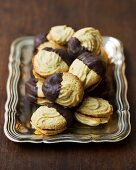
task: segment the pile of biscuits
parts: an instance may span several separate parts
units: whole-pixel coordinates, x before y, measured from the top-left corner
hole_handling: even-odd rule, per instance
[[[68,128],[72,123],[73,117],[79,122],[91,126],[95,126],[106,123],[108,122],[113,112],[113,107],[107,100],[97,97],[88,96],[89,92],[94,90],[100,83],[103,79],[107,73],[107,67],[109,63],[109,59],[107,54],[103,47],[102,41],[102,37],[99,31],[91,27],[83,28],[77,31],[65,25],[52,27],[47,35],[43,33],[39,35],[35,38],[35,46],[34,53],[32,59],[32,77],[26,83],[26,96],[28,100],[39,105],[39,108],[32,114],[31,121],[32,128],[36,129],[34,134],[54,135],[62,132]]]

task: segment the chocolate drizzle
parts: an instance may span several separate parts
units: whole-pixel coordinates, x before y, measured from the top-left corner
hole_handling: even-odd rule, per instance
[[[86,51],[87,51],[89,50],[85,49],[85,47],[82,47],[80,42],[77,38],[73,37],[73,39],[72,37],[68,43],[68,52],[69,54],[72,59],[76,59],[79,55]]]
[[[59,49],[55,49],[48,47],[47,47],[43,49],[50,52],[54,52],[60,56],[64,62],[66,62],[69,67],[73,61],[70,57],[67,51],[68,50]]]
[[[46,98],[53,102],[55,102],[55,101],[57,98],[59,94],[61,86],[62,78],[63,73],[57,73],[47,78],[44,82],[42,88],[44,94]]]
[[[49,104],[46,106],[50,107],[54,107],[66,120],[67,122],[67,127],[68,127],[72,124],[73,118],[73,111],[71,109],[65,108],[57,104]]]
[[[81,54],[78,58],[80,60],[91,69],[96,72],[96,73],[102,77],[105,75],[106,69],[106,65],[104,61],[98,56],[94,53],[85,52]]]
[[[25,84],[25,94],[27,99],[31,102],[35,102],[37,99],[37,87],[36,86],[37,80],[33,78],[29,79]]]

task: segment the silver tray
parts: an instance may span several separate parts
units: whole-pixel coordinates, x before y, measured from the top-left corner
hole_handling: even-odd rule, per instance
[[[71,142],[83,143],[96,142],[116,142],[121,140],[127,137],[131,130],[129,107],[127,99],[127,83],[125,75],[125,64],[124,59],[123,48],[122,43],[118,40],[112,37],[108,37],[104,36],[103,39],[103,44],[105,49],[109,55],[111,59],[114,64],[114,77],[116,85],[116,105],[117,109],[108,124],[96,127],[91,127],[77,123],[76,123],[64,133],[53,136],[35,135],[32,130],[29,123],[30,115],[30,111],[32,112],[35,108],[33,107],[31,108],[28,102],[25,101],[25,90],[24,86],[25,82],[29,79],[30,75],[31,65],[31,58],[33,49],[34,41],[34,37],[22,37],[17,39],[13,42],[11,46],[11,50],[9,58],[9,75],[7,83],[7,101],[5,107],[5,116],[4,131],[6,136],[12,141],[17,142],[46,143]],[[18,116],[23,121],[19,122]]]

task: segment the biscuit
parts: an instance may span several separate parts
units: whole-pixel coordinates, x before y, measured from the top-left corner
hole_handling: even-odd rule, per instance
[[[81,101],[83,97],[84,91],[82,83],[75,75],[68,73],[58,73],[51,76],[46,79],[43,85],[43,93],[45,94],[46,98],[53,102],[54,102],[61,105],[65,107],[73,107],[79,104]]]
[[[110,105],[108,101],[101,98],[93,97],[86,97],[83,101],[82,105],[76,110],[75,116],[78,121],[84,124],[86,124],[92,126],[96,126],[100,124],[107,123],[109,121],[110,117],[113,112],[113,108],[112,105]]]
[[[69,69],[69,72],[75,75],[82,81],[84,85],[84,89],[86,89],[94,85],[95,85],[100,82],[102,78],[105,74],[106,70],[106,65],[104,61],[98,56],[95,53],[85,52],[78,56],[78,58],[74,60]]]
[[[43,49],[43,50],[38,51],[34,58],[33,59],[33,66],[34,72],[41,76],[42,77],[46,78],[47,77],[54,74],[55,73],[63,72],[67,72],[69,68],[68,64],[62,59],[62,56],[55,52],[46,50],[47,49]]]
[[[85,51],[96,52],[94,53],[99,54],[102,46],[102,37],[99,31],[94,28],[90,27],[85,28],[81,29],[74,33],[74,34],[68,43],[68,50],[71,55],[73,55],[77,56],[81,54],[81,53]]]
[[[25,84],[25,93],[26,97],[31,103],[35,103],[39,105],[44,105],[48,103],[50,103],[52,102],[47,99],[46,98],[43,92],[42,93],[42,89],[43,81],[40,81],[32,78],[28,80]]]
[[[47,36],[47,38],[49,41],[53,41],[57,43],[58,44],[62,45],[66,45],[67,43],[70,39],[74,33],[74,30],[72,28],[65,25],[59,25],[61,26],[56,26],[52,27]]]
[[[39,134],[50,135],[54,135],[62,132],[68,128],[71,125],[73,117],[72,116],[72,112],[69,110],[60,106],[56,105],[55,105],[49,104],[51,105],[41,106],[32,114],[31,121],[32,126],[36,131],[36,133],[39,132]]]
[[[78,121],[83,124],[85,124],[91,126],[97,126],[101,124],[108,123],[109,119],[110,119],[110,117],[102,118],[96,118],[85,115],[79,113],[75,113],[75,117],[77,120]]]

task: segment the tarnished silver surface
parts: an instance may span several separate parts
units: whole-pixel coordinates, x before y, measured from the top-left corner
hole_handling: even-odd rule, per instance
[[[17,39],[12,43],[10,55],[9,60],[9,75],[7,83],[7,101],[5,107],[5,116],[4,131],[6,136],[11,140],[15,142],[49,143],[68,142],[86,143],[93,142],[116,142],[121,140],[127,137],[131,130],[130,120],[129,105],[127,99],[127,83],[126,78],[124,73],[125,69],[124,56],[123,51],[123,47],[120,41],[114,38],[105,36],[103,39],[103,44],[105,49],[109,55],[113,63],[115,64],[114,69],[114,74],[116,85],[116,101],[117,111],[113,115],[108,124],[97,126],[99,127],[91,127],[77,123],[76,123],[64,133],[49,137],[41,135],[35,135],[32,130],[29,123],[31,114],[35,108],[35,106],[31,106],[28,101],[25,100],[25,85],[24,87],[25,81],[29,80],[31,68],[31,58],[33,47],[34,41],[34,37],[22,37]]]

